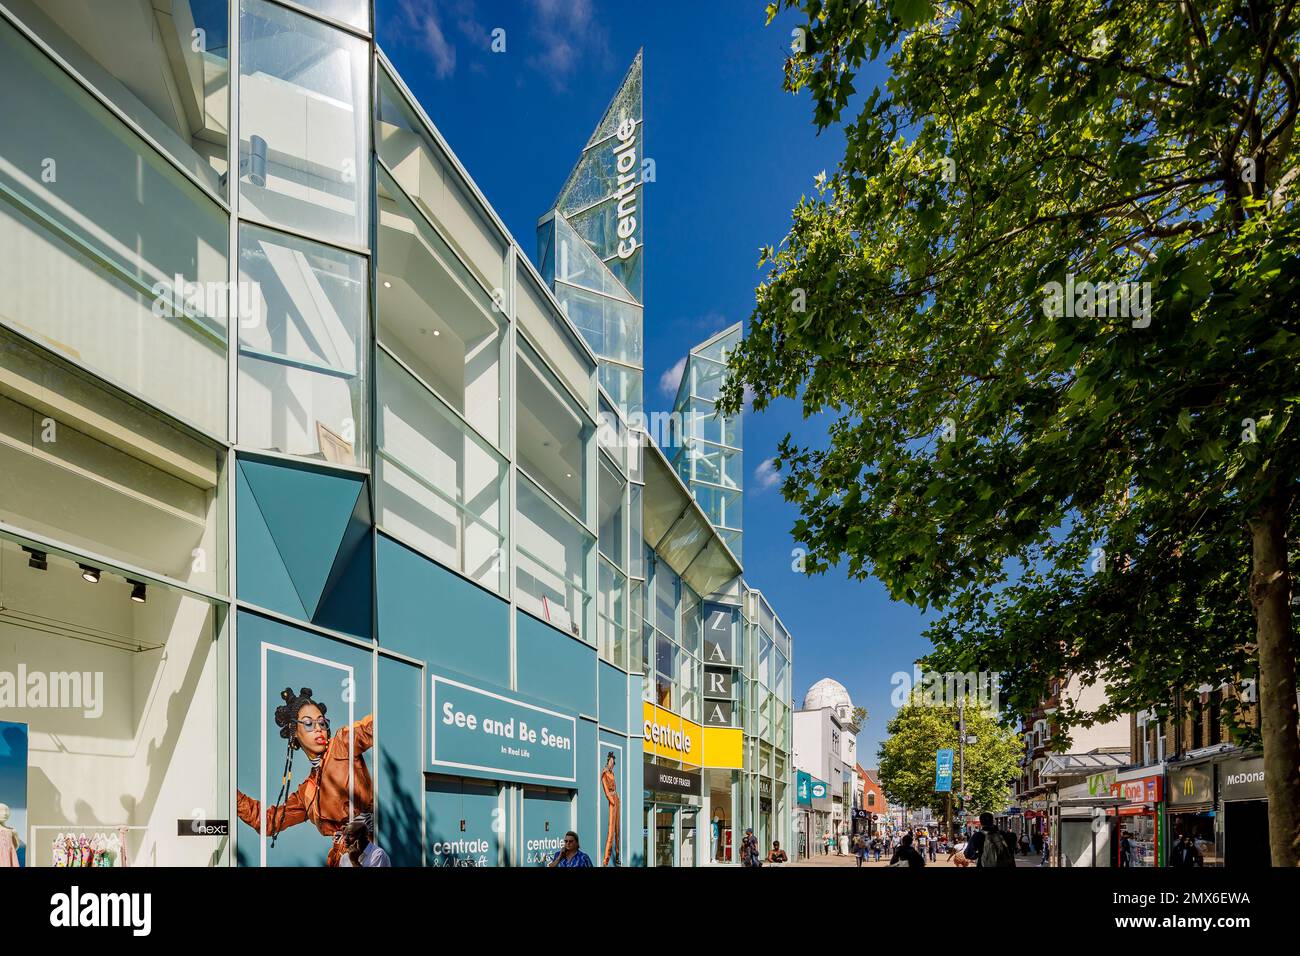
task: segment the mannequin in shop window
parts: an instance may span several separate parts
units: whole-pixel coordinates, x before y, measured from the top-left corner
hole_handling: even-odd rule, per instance
[[[272,836],[272,849],[279,832],[309,820],[323,836],[332,839],[325,866],[336,867],[344,851],[342,832],[352,818],[373,813],[373,784],[363,756],[373,745],[373,715],[368,715],[331,736],[325,705],[314,701],[311,688],[302,688],[297,695],[288,686],[280,693],[284,704],[276,708],[275,721],[287,746],[281,790],[275,805],[263,810],[259,802],[240,792],[237,796],[238,818],[258,832]],[[303,750],[311,764],[311,770],[297,789],[291,792],[294,754]]]
[[[11,811],[8,805],[0,803],[0,868],[17,868],[19,864],[17,853],[20,843],[20,839],[16,831],[7,825],[10,817]]]

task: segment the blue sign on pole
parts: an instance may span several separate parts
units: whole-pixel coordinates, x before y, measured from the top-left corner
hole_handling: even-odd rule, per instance
[[[442,677],[432,675],[432,703],[431,762],[433,766],[461,769],[534,781],[569,783],[576,781],[576,722],[574,717]]]
[[[954,752],[952,749],[938,749],[936,756],[936,779],[935,788],[936,792],[951,792],[952,787]]]

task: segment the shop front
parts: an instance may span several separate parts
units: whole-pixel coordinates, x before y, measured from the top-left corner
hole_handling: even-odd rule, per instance
[[[1261,754],[1245,754],[1225,759],[1217,765],[1221,811],[1222,865],[1239,868],[1271,866],[1268,824],[1268,807],[1264,762]]]
[[[1163,823],[1163,777],[1152,772],[1151,767],[1117,773],[1109,791],[1120,802],[1114,813],[1118,833],[1114,832],[1112,847],[1113,865],[1123,867],[1162,867],[1167,859],[1167,840]]]
[[[1215,764],[1211,758],[1195,762],[1167,766],[1167,781],[1166,811],[1169,836],[1162,860],[1168,862],[1168,849],[1184,835],[1190,836],[1201,855],[1204,866],[1222,866],[1221,822],[1216,807]]]
[[[743,732],[738,728],[706,727],[649,702],[643,702],[643,836],[647,866],[686,866],[739,863],[739,836],[735,822],[740,801],[740,772],[743,767]]]

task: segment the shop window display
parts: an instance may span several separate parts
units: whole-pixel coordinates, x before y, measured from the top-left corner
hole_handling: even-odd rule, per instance
[[[62,554],[0,538],[0,710],[17,719],[0,725],[0,803],[8,808],[8,824],[27,867],[221,866],[228,851],[217,834],[177,840],[178,821],[226,816],[224,669],[215,606],[178,590],[126,578],[84,556]]]

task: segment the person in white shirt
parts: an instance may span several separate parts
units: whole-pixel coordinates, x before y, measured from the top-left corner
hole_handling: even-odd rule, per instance
[[[350,822],[343,830],[342,837],[345,850],[339,862],[339,867],[392,867],[387,853],[370,839],[370,833],[365,821],[358,817]]]

